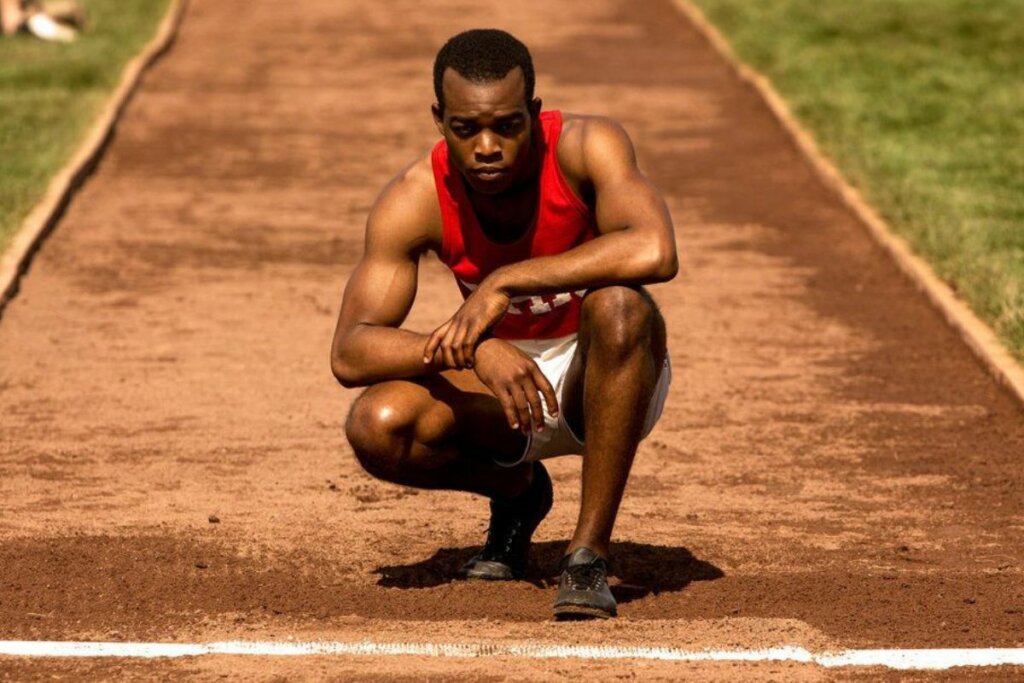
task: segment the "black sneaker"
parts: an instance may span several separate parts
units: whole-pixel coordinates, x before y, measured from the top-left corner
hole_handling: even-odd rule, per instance
[[[608,586],[607,577],[610,568],[609,561],[582,546],[563,558],[561,565],[561,574],[554,604],[554,615],[557,620],[600,618],[608,618],[616,616],[617,610],[616,602]]]
[[[510,501],[490,500],[491,516],[487,539],[483,550],[463,565],[460,573],[464,578],[490,580],[512,580],[521,577],[525,568],[532,535],[552,507],[553,495],[551,480],[545,468],[538,461],[535,466],[533,479],[528,490],[520,496]]]

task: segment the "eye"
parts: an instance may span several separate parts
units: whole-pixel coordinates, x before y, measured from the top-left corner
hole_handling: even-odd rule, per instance
[[[507,121],[499,122],[495,127],[495,131],[499,134],[505,136],[513,135],[518,132],[521,126],[521,121],[517,120]]]
[[[451,128],[452,132],[458,137],[463,139],[471,137],[477,133],[478,127],[472,124],[452,123]]]

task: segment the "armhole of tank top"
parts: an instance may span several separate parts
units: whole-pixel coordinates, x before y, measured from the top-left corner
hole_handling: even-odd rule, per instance
[[[452,263],[451,250],[455,227],[451,225],[452,221],[450,214],[454,200],[450,197],[447,189],[444,185],[444,175],[448,167],[446,151],[443,139],[434,146],[431,158],[435,187],[435,191],[439,205],[439,212],[441,220],[441,242],[439,255],[441,262],[450,267]]]
[[[592,218],[590,209],[569,184],[565,176],[558,159],[558,147],[564,125],[564,119],[560,111],[554,111],[555,119],[552,123],[552,139],[547,140],[552,151],[550,162],[556,181],[555,183],[565,200],[569,202],[584,218]]]

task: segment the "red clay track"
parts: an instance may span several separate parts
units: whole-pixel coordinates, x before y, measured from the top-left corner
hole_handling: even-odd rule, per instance
[[[489,628],[529,636],[619,643],[657,639],[742,647],[782,641],[846,647],[1021,646],[1023,628],[1024,422],[1020,408],[996,387],[961,343],[818,182],[766,110],[666,0],[647,3],[601,0],[487,6],[463,1],[368,3],[304,0],[301,8],[225,0],[193,3],[173,51],[147,76],[103,163],[40,253],[0,323],[0,639],[189,639],[394,632],[388,620],[438,622],[418,630],[425,639]],[[676,378],[662,422],[641,448],[618,529],[620,622],[553,631],[550,581],[577,510],[578,460],[555,462],[556,508],[541,528],[530,582],[500,586],[452,581],[454,569],[482,540],[487,506],[468,495],[411,491],[375,481],[358,470],[340,427],[351,398],[329,376],[327,348],[344,280],[359,256],[366,209],[389,176],[432,143],[430,64],[435,50],[453,32],[480,24],[506,27],[532,46],[546,107],[619,117],[636,140],[642,164],[669,199],[684,266],[677,281],[654,289],[668,321]],[[434,260],[426,265],[410,327],[426,329],[454,309],[458,292]],[[7,661],[0,668],[15,677],[67,669]],[[121,670],[142,675],[188,669],[162,664]]]

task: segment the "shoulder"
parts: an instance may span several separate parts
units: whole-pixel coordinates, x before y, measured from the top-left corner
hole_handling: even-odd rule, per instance
[[[564,113],[562,132],[558,147],[558,158],[563,171],[581,181],[591,180],[595,173],[599,173],[609,164],[617,166],[634,167],[636,162],[632,142],[625,128],[615,119],[601,116]]]
[[[441,228],[441,214],[433,176],[431,154],[427,153],[406,166],[387,183],[374,202],[368,217],[368,240],[374,233],[385,232],[392,238],[410,244],[419,249],[429,248],[440,242]]]

